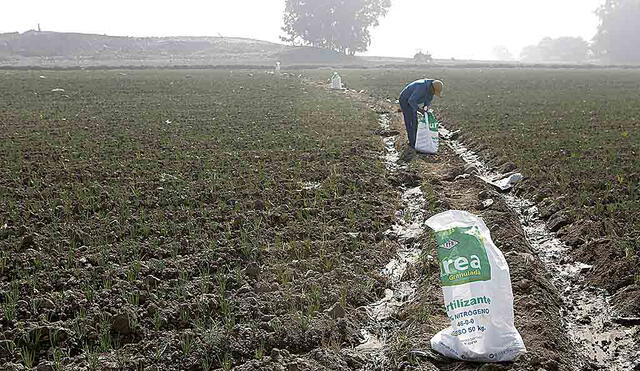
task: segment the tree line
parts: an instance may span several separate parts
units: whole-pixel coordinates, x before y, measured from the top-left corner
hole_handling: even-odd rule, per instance
[[[286,0],[283,31],[287,35],[282,37],[283,41],[296,45],[305,45],[333,50],[348,55],[366,51],[371,42],[370,29],[378,25],[380,19],[386,15],[391,4],[391,0]],[[640,0],[607,0],[596,12],[600,21],[597,33],[591,43],[576,37],[545,38],[536,45],[532,45],[523,49],[521,59],[527,61],[569,61],[578,62],[593,59],[614,63],[640,63]],[[496,56],[508,56],[509,52],[500,47],[493,50]]]
[[[640,63],[640,0],[606,0],[604,4],[596,10],[600,23],[596,34],[591,43],[577,37],[545,38],[536,45],[525,47],[521,54],[521,59],[525,61],[567,61],[580,62],[590,59],[613,63]]]

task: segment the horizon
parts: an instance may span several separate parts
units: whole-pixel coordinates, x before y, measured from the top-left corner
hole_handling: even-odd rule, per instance
[[[515,4],[505,0],[491,0],[483,3],[461,0],[455,0],[445,3],[424,4],[416,0],[392,1],[388,15],[381,19],[378,27],[371,29],[372,42],[367,52],[357,54],[362,56],[411,57],[418,51],[431,52],[437,59],[458,59],[493,60],[492,49],[497,46],[505,46],[517,60],[523,47],[536,44],[544,37],[580,37],[589,42],[595,34],[599,23],[595,11],[604,0],[572,0],[558,4],[551,0]],[[52,4],[38,0],[29,0],[9,5],[9,11],[0,16],[0,33],[36,31],[39,23],[42,31],[92,34],[128,37],[233,37],[254,39],[288,45],[280,41],[284,0],[266,0],[258,3],[248,0],[240,0],[222,5],[195,0],[185,0],[178,6],[165,3],[155,3],[145,0],[133,4],[120,0],[90,8],[78,0],[68,0]],[[424,24],[414,24],[406,19],[416,19],[415,10],[427,7]],[[420,37],[423,28],[425,37],[429,42]],[[565,22],[570,17],[573,22]]]

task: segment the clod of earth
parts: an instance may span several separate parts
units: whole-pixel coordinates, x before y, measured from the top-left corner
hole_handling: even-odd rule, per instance
[[[479,200],[485,200],[489,199],[494,196],[494,193],[493,193],[488,190],[482,190],[478,195]]]
[[[615,323],[620,324],[624,326],[636,326],[640,325],[640,317],[615,317],[611,320]]]
[[[335,319],[342,318],[346,315],[346,311],[345,310],[340,303],[336,303],[330,308],[325,312],[332,318]]]
[[[570,217],[567,213],[563,211],[559,211],[550,217],[547,222],[547,226],[549,230],[553,232],[557,232],[561,228],[568,225],[572,222]]]
[[[504,164],[503,164],[499,171],[502,173],[507,173],[515,171],[517,168],[516,164],[512,162],[508,162]]]
[[[255,263],[250,263],[245,269],[245,273],[250,277],[254,279],[258,277],[261,273],[261,269],[259,265]]]
[[[453,140],[457,140],[460,136],[461,132],[461,130],[456,130],[449,133],[449,139]]]
[[[401,133],[397,130],[393,129],[385,129],[379,128],[381,129],[376,129],[374,132],[374,134],[384,137],[392,137],[400,134]]]
[[[506,366],[501,365],[497,364],[488,363],[483,365],[477,370],[480,371],[503,371],[508,370],[508,367]]]
[[[400,171],[396,176],[390,179],[391,184],[395,186],[415,187],[420,184],[421,177],[414,172]]]
[[[461,166],[457,166],[448,171],[446,175],[443,178],[443,180],[448,181],[452,181],[456,179],[460,175],[464,174],[464,168]]]
[[[112,318],[112,322],[111,329],[116,332],[122,335],[129,335],[132,331],[130,324],[130,316],[126,313],[121,313]]]
[[[33,234],[28,234],[23,237],[21,243],[21,248],[23,249],[27,249],[31,247],[35,246],[35,242]]]
[[[51,361],[41,361],[36,368],[36,371],[55,371],[54,363]]]
[[[150,288],[154,288],[158,286],[161,282],[162,281],[158,278],[152,275],[148,275],[144,280],[145,285]]]
[[[6,340],[2,339],[4,340],[0,340],[0,356],[5,357],[6,357],[11,355],[11,350],[15,345],[14,341],[10,340]]]
[[[479,174],[479,171],[476,165],[474,164],[468,164],[464,166],[464,172],[471,175],[475,175]]]
[[[560,202],[552,197],[548,197],[541,201],[538,206],[539,214],[542,219],[547,219],[554,214],[561,210]]]
[[[585,244],[586,242],[584,238],[577,236],[573,236],[575,237],[569,237],[568,240],[567,238],[565,243],[569,246],[574,247],[580,246]]]

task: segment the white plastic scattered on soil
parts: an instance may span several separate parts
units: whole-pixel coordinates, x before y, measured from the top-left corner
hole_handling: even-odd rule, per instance
[[[312,190],[320,188],[321,184],[318,182],[303,182],[302,184],[301,182],[302,190]]]
[[[518,173],[514,173],[512,174],[503,174],[505,175],[500,174],[499,176],[495,177],[493,181],[489,183],[499,188],[504,191],[511,189],[516,183],[520,182],[523,178],[522,174]]]
[[[492,199],[487,199],[483,201],[482,202],[482,206],[483,208],[487,208],[493,205],[494,204],[494,200]]]
[[[397,171],[400,167],[397,162],[399,160],[400,156],[398,152],[395,147],[396,136],[382,138],[385,146],[385,152],[383,157],[387,170],[392,171]],[[383,130],[390,130],[390,120],[388,114],[380,114],[379,124]]]
[[[640,326],[622,326],[613,321],[614,316],[607,292],[586,284],[583,272],[591,268],[588,264],[574,261],[569,255],[570,248],[557,238],[555,234],[547,230],[545,223],[540,219],[537,208],[532,202],[511,194],[504,194],[503,198],[508,206],[517,213],[528,240],[538,256],[545,264],[553,277],[552,281],[561,292],[564,303],[563,319],[569,335],[586,359],[609,371],[626,371],[635,369],[640,363],[640,343],[633,340],[640,337]],[[449,131],[441,127],[440,133],[449,147],[467,163],[477,169],[479,177],[488,183],[496,186],[496,180],[505,178],[510,175],[493,173],[474,151],[470,150],[457,140],[453,140]]]
[[[423,208],[425,204],[425,199],[420,187],[408,188],[399,185],[398,189],[401,193],[402,209],[396,213],[396,222],[385,234],[397,239],[400,245],[395,257],[385,265],[381,272],[383,276],[388,277],[389,286],[385,291],[385,296],[376,302],[364,307],[371,319],[366,327],[360,330],[364,341],[355,349],[367,356],[368,363],[361,369],[365,370],[382,370],[387,369],[387,360],[385,356],[386,342],[398,324],[393,317],[402,307],[414,299],[417,288],[417,279],[403,279],[408,268],[417,262],[421,253],[420,244],[415,240],[422,235],[424,229],[425,215]],[[382,157],[388,171],[393,172],[408,168],[403,164],[398,164],[399,155],[395,147],[396,136],[384,138],[385,152]],[[390,129],[390,121],[389,114],[380,114],[379,122],[382,129],[386,130]]]
[[[361,334],[364,340],[361,344],[355,348],[360,351],[369,353],[374,352],[380,352],[384,347],[384,343],[380,339],[380,337],[374,335],[367,330],[362,328]]]
[[[167,173],[162,173],[160,177],[160,182],[165,182],[178,180],[179,179],[175,176]]]

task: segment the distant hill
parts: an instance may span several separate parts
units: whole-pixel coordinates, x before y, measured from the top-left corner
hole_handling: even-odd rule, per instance
[[[0,33],[0,68],[89,68],[204,67],[237,68],[242,66],[251,67],[270,68],[278,61],[282,62],[284,68],[333,67],[399,67],[420,68],[441,66],[458,67],[558,67],[563,68],[575,66],[571,64],[525,64],[517,62],[467,61],[459,60],[438,60],[426,65],[411,58],[346,56],[330,50],[303,46],[292,46],[252,39],[232,37],[126,37],[93,34],[40,31],[31,30],[23,33]],[[598,67],[594,65],[575,65],[582,67]]]
[[[84,61],[88,63],[102,61],[157,61],[164,60],[169,61],[196,60],[200,62],[218,62],[226,61],[233,63],[242,61],[253,62],[275,60],[277,54],[291,47],[264,41],[241,38],[213,37],[122,37],[90,34],[28,31],[23,33],[10,33],[0,34],[0,57],[6,61],[18,61],[27,59],[33,62],[39,60],[43,63],[73,61],[80,63]]]
[[[329,50],[306,47],[296,47],[252,39],[228,37],[122,37],[92,34],[31,31],[21,33],[8,33],[0,34],[0,66],[65,67],[114,66],[159,66],[182,65],[271,65],[278,61],[287,64],[344,64],[363,63],[362,58],[350,57]]]

